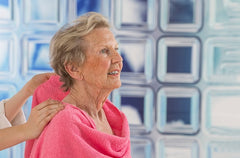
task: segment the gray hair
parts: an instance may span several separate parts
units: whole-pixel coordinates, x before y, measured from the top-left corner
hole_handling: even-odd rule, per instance
[[[105,17],[98,13],[93,12],[89,12],[81,16],[77,19],[71,23],[63,26],[53,37],[50,43],[50,63],[56,74],[60,75],[60,81],[64,82],[63,83],[62,87],[66,91],[67,91],[71,88],[73,84],[73,80],[72,78],[65,69],[65,65],[69,63],[73,63],[78,65],[79,66],[83,64],[85,60],[85,54],[84,52],[86,48],[86,44],[84,40],[84,36],[91,32],[94,29],[103,27],[110,28],[108,21]]]

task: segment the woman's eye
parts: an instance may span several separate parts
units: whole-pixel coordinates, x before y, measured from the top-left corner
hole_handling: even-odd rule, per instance
[[[107,49],[103,49],[99,52],[104,54],[106,53],[109,53],[109,50]]]

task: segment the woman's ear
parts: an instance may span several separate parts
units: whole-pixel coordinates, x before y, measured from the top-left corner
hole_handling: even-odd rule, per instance
[[[82,80],[83,78],[83,76],[81,72],[80,67],[74,64],[68,64],[70,63],[64,65],[65,69],[71,77],[75,79]]]

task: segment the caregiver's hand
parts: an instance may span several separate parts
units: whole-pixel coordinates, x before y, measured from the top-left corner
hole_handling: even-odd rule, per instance
[[[38,137],[44,128],[49,122],[60,110],[64,109],[64,105],[59,101],[58,101],[50,99],[41,103],[32,109],[28,120],[24,125],[25,130],[27,138],[25,139],[33,139]]]

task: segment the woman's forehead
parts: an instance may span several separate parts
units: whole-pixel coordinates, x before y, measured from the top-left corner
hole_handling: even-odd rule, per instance
[[[117,41],[116,41],[114,36],[112,32],[107,28],[99,28],[92,30],[89,34],[85,36],[85,40],[86,40],[93,46],[111,45],[117,45]]]

